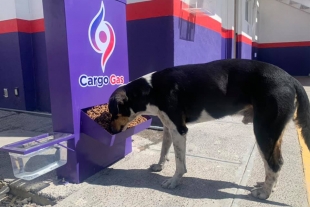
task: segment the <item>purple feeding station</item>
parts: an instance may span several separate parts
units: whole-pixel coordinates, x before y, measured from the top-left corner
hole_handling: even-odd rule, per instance
[[[90,176],[116,162],[132,151],[132,143],[131,136],[149,127],[151,123],[150,117],[144,117],[148,120],[119,134],[112,135],[88,116],[85,112],[94,106],[107,103],[112,92],[120,85],[129,81],[126,21],[126,0],[80,0],[76,1],[70,0],[43,0],[47,54],[53,126],[54,133],[45,134],[5,146],[1,149],[10,152],[13,169],[15,176],[23,179],[30,180],[57,168],[58,177],[74,183],[79,183]],[[30,161],[34,161],[31,165],[27,167]]]

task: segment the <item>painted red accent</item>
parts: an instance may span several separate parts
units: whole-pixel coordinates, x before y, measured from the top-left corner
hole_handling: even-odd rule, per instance
[[[151,18],[157,17],[168,16],[172,16],[173,12],[173,6],[174,0],[150,0],[152,1],[141,2],[139,3],[127,4],[126,9],[127,21],[128,21]]]
[[[8,20],[0,21],[0,34],[2,34],[12,32],[17,32],[18,30],[17,22],[16,19],[10,19],[12,20]]]
[[[220,23],[212,18],[206,15],[201,15],[201,13],[192,14],[182,8],[186,8],[187,5],[179,0],[151,0],[153,1],[140,2],[138,3],[128,4],[126,8],[127,14],[127,21],[138,20],[143,19],[160,17],[167,16],[173,16],[178,17],[201,26],[208,28],[219,33],[221,33],[222,28]]]
[[[302,42],[289,42],[273,43],[258,43],[256,47],[261,48],[275,48],[292,47],[309,47],[310,45],[310,41],[304,41]]]
[[[229,30],[222,28],[221,23],[207,15],[204,15],[200,12],[193,14],[183,9],[188,5],[179,0],[153,0],[151,1],[142,2],[130,4],[127,5],[127,21],[131,21],[136,20],[152,18],[167,16],[174,16],[196,24],[197,25],[204,27],[219,33],[224,38],[233,38],[233,30]]]
[[[130,4],[127,5],[127,21],[138,20],[143,19],[160,17],[167,16],[175,16],[196,24],[197,25],[207,28],[219,33],[224,38],[234,38],[234,30],[225,29],[221,27],[221,23],[210,17],[206,15],[196,14],[192,14],[181,8],[186,8],[187,5],[179,0],[152,0],[150,1],[142,2]],[[242,34],[238,34],[237,38],[237,42],[241,42],[245,43],[254,47],[263,48],[286,47],[291,47],[310,46],[310,42],[298,42],[276,43],[265,43],[261,44],[254,42],[250,39]]]
[[[245,36],[241,34],[238,34],[237,38],[237,42],[241,42],[245,43],[249,45],[252,45],[252,40]]]
[[[115,35],[113,30],[109,24],[107,25],[109,30],[109,31],[111,35],[110,34],[111,38],[110,36],[110,42],[105,52],[102,57],[102,66],[105,66],[105,64],[109,55],[111,55],[113,48],[114,50],[115,44]]]
[[[260,44],[256,42],[252,42],[252,47],[258,47],[259,45]]]
[[[222,37],[225,38],[233,38],[234,32],[234,30],[230,30],[222,28]]]
[[[44,19],[30,20],[15,19],[12,19],[8,20],[0,21],[0,34],[15,32],[33,33],[46,31],[45,30],[44,25]]]
[[[204,15],[200,12],[193,14],[183,9],[184,7],[185,9],[188,5],[184,3],[179,0],[174,0],[174,9],[173,16],[178,17],[201,26],[209,29],[219,33],[221,34],[222,32],[222,28],[221,23],[214,19],[209,16],[205,15]]]
[[[44,19],[36,19],[38,20],[34,20],[30,21],[32,25],[32,33],[40,32],[44,32],[45,30]]]
[[[17,19],[16,20],[18,28],[18,32],[31,33],[32,33],[32,26],[31,22],[27,20]]]

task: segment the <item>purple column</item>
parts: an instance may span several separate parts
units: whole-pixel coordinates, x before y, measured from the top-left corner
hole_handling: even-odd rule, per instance
[[[58,170],[58,176],[75,183],[79,183],[89,176],[118,160],[131,152],[131,136],[123,140],[112,146],[108,146],[101,142],[80,132],[81,122],[81,110],[93,106],[106,103],[110,95],[120,84],[128,82],[129,78],[128,71],[128,62],[126,28],[126,5],[124,2],[115,0],[81,0],[77,1],[67,0],[43,0],[46,33],[45,31],[51,105],[54,131],[66,132],[74,134],[75,138],[69,142],[69,147],[75,151],[68,151],[68,164]]]

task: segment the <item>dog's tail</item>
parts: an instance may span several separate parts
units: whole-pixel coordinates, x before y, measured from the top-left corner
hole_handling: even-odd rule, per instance
[[[310,106],[308,97],[306,92],[301,84],[296,80],[294,80],[294,84],[296,92],[296,109],[294,119],[294,121],[297,127],[298,135],[302,137],[304,140],[309,150],[310,150]]]

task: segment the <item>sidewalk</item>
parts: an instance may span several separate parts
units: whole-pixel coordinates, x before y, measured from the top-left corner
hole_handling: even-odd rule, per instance
[[[48,204],[56,204],[57,207],[82,206],[88,207],[107,206],[216,206],[224,207],[233,206],[285,206],[304,207],[308,206],[304,172],[300,147],[296,130],[291,121],[288,126],[283,138],[283,150],[284,163],[276,190],[268,200],[259,200],[252,197],[250,191],[257,181],[262,182],[264,178],[264,172],[263,163],[257,150],[251,123],[247,125],[242,124],[241,117],[227,117],[220,120],[190,126],[187,143],[187,172],[184,176],[182,184],[175,189],[169,191],[160,187],[161,182],[173,175],[175,168],[174,156],[172,147],[166,168],[161,172],[157,173],[150,172],[148,168],[152,163],[157,163],[160,153],[162,132],[150,130],[146,130],[133,137],[133,153],[115,164],[91,177],[81,184],[75,184],[59,185],[55,172],[51,172],[30,182],[15,179],[12,172],[9,157],[6,153],[0,151],[0,180],[4,179],[11,183],[12,189],[16,192],[27,192],[27,196],[39,195],[36,201]],[[0,111],[0,146],[27,137],[51,131],[51,118],[47,117],[16,113],[12,112]],[[300,82],[310,83],[310,78],[303,78]],[[305,85],[306,90],[310,93],[310,89]]]

